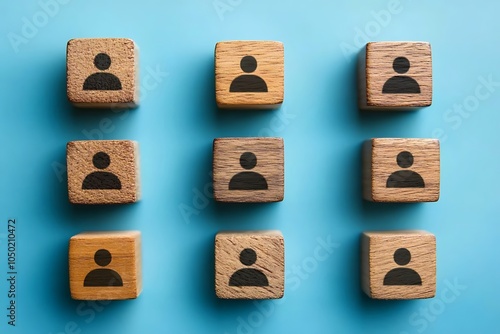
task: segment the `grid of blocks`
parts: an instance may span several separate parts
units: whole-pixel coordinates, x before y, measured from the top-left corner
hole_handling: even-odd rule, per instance
[[[431,233],[423,231],[370,231],[361,235],[361,288],[370,297],[376,299],[413,299],[434,297],[436,289],[436,238]],[[413,138],[371,138],[362,147],[362,198],[375,202],[438,202],[440,190],[440,146],[438,140]],[[138,48],[133,40],[120,38],[71,39],[67,45],[67,98],[75,107],[92,108],[134,108],[139,105],[138,64]],[[359,84],[358,96],[359,108],[363,110],[389,110],[393,112],[430,106],[432,102],[432,61],[430,44],[423,42],[371,42],[360,52],[358,72]],[[96,231],[77,234],[69,241],[69,270],[71,297],[82,300],[112,300],[137,298],[142,290],[141,235],[139,231]],[[280,231],[224,231],[216,234],[214,246],[215,260],[215,295],[224,299],[267,299],[282,298],[285,291],[285,274],[284,237]],[[214,57],[215,99],[219,109],[277,109],[284,101],[285,55],[283,43],[272,41],[225,41],[216,44]],[[284,162],[284,140],[280,138],[258,137],[218,138],[213,140],[213,185],[215,201],[227,203],[266,203],[283,201],[285,185]],[[68,142],[67,149],[68,192],[70,202],[76,205],[126,204],[140,201],[139,143],[128,140],[90,140]]]

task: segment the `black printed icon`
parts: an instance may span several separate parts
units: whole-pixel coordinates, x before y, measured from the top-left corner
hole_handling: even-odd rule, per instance
[[[117,190],[121,189],[121,183],[118,177],[112,173],[103,171],[98,171],[88,174],[84,180],[82,185],[82,189],[87,190],[94,190],[98,189],[105,190],[109,190],[113,189]],[[107,168],[110,164],[110,158],[108,154],[104,152],[97,152],[93,157],[93,164],[96,168],[101,169]]]
[[[390,175],[387,181],[386,186],[388,188],[425,188],[425,183],[422,177],[416,172],[409,170],[402,170],[394,172]],[[397,164],[402,168],[410,168],[413,164],[413,156],[410,152],[406,151],[401,151],[397,156]]]
[[[232,81],[230,88],[230,92],[268,92],[267,84],[262,78],[256,75],[250,74],[245,74],[239,76]],[[241,59],[240,64],[241,69],[246,73],[250,73],[254,72],[257,68],[257,60],[252,56],[246,56]]]
[[[229,281],[229,286],[268,286],[269,284],[266,275],[259,270],[252,268],[242,268],[233,273]],[[256,252],[253,249],[247,248],[240,252],[240,262],[247,266],[251,266],[256,262],[257,258]]]
[[[249,171],[245,171],[237,174],[232,177],[229,184],[229,190],[268,190],[268,185],[266,179],[260,174],[255,172]],[[250,152],[244,152],[240,157],[240,164],[243,168],[248,170],[252,169],[256,166],[257,162],[257,158],[254,153]]]
[[[111,73],[103,72],[99,72],[91,75],[86,79],[83,86],[83,90],[122,90],[122,86],[120,80],[116,76]],[[111,59],[108,54],[104,53],[100,53],[95,56],[94,60],[94,64],[96,68],[102,71],[109,69],[111,65]]]
[[[422,281],[420,275],[414,270],[410,268],[394,268],[388,272],[385,276],[383,285],[422,285]],[[394,253],[394,260],[398,265],[403,266],[407,265],[411,259],[411,254],[409,250],[405,248],[398,248]]]
[[[110,269],[102,268],[91,270],[86,276],[84,282],[84,287],[93,287],[116,286],[123,286],[123,282],[121,276],[115,271]],[[112,259],[111,253],[105,249],[100,249],[94,253],[94,260],[97,265],[104,267],[110,264]]]
[[[421,93],[420,87],[417,81],[409,76],[403,75],[396,75],[391,78],[384,84],[383,88],[382,93],[389,94],[417,94]],[[393,70],[399,74],[403,74],[408,72],[410,68],[410,64],[409,60],[405,57],[396,57],[393,62]]]

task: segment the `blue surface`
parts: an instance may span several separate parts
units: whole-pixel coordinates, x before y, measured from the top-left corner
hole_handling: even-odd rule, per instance
[[[391,1],[307,1],[295,2],[252,0],[157,1],[151,0],[114,2],[64,0],[48,17],[38,1],[0,1],[0,41],[1,143],[0,333],[342,333],[498,333],[500,265],[494,246],[498,241],[498,157],[500,84],[499,47],[494,38],[500,29],[498,1],[456,1],[452,3],[403,0],[394,8]],[[369,40],[424,40],[433,44],[434,96],[432,107],[409,113],[360,113],[356,104],[355,58],[365,38],[359,32],[367,30]],[[139,109],[125,113],[73,109],[65,98],[65,42],[76,37],[129,37],[140,46],[141,83],[147,89]],[[375,301],[364,296],[359,285],[359,235],[363,230],[425,229],[437,235],[437,298],[411,301]],[[436,204],[384,205],[363,202],[360,191],[360,142],[371,137],[432,137],[441,139],[442,160],[441,199]],[[129,230],[142,230],[144,290],[138,299],[105,304],[70,300],[68,281],[67,249],[69,237],[84,230]],[[265,134],[285,138],[285,200],[274,205],[218,205],[204,195],[205,187],[210,196],[211,149],[213,137],[253,136]],[[217,230],[281,229],[286,241],[286,296],[280,301],[223,301],[214,297],[213,244]],[[102,137],[106,139],[132,139],[140,142],[143,198],[140,203],[127,206],[95,207],[73,206],[68,203],[66,176],[60,169],[65,163],[65,146],[68,141]],[[213,49],[217,41],[235,39],[279,40],[285,44],[285,103],[279,111],[235,112],[217,110],[214,99]],[[17,219],[17,327],[7,325],[7,218]],[[23,43],[13,47],[11,33],[21,36],[26,21],[37,21],[36,31],[25,28]],[[318,258],[316,249],[329,239],[335,244],[331,254]],[[392,17],[375,18],[377,12],[393,9]],[[497,84],[485,87],[489,77]],[[461,113],[453,106],[466,104]],[[180,214],[189,207],[192,216]],[[153,71],[169,73],[154,76]]]

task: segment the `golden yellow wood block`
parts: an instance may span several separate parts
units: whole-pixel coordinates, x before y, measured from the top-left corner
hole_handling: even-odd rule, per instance
[[[266,109],[278,108],[282,103],[284,98],[284,47],[281,42],[267,41],[228,41],[216,43],[215,51],[215,85],[217,105],[221,108],[243,109],[247,108]]]
[[[142,290],[141,253],[141,235],[139,231],[123,231],[119,232],[86,232],[73,236],[69,243],[69,255],[70,289],[72,298],[80,300],[116,300],[137,298]]]

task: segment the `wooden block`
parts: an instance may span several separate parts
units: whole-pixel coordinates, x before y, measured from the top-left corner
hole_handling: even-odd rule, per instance
[[[215,240],[215,288],[217,297],[225,299],[275,299],[282,298],[284,294],[284,239],[280,231],[249,231],[245,232],[222,232],[217,234]]]
[[[77,107],[100,108],[131,108],[137,106],[139,98],[138,50],[133,40],[121,38],[90,38],[88,39],[71,39],[67,45],[67,95],[70,102]]]
[[[433,234],[423,231],[388,231],[386,232],[366,232],[362,234],[361,249],[361,266],[362,288],[367,295],[375,299],[410,299],[431,298],[435,296],[436,288],[436,240]]]
[[[363,148],[363,197],[368,200],[376,202],[433,202],[438,201],[440,192],[440,147],[438,139],[407,139],[385,138],[376,138],[365,142]]]
[[[282,201],[284,197],[284,143],[282,138],[218,138],[213,141],[213,177],[214,197],[217,202],[273,202]]]
[[[69,271],[71,298],[81,300],[116,300],[137,298],[142,290],[141,255],[141,235],[139,231],[119,231],[117,232],[86,232],[73,236],[69,243]]]
[[[67,166],[69,199],[71,203],[78,204],[119,204],[137,202],[140,197],[139,166],[138,142],[123,140],[96,140],[94,141],[75,141],[67,143]]]
[[[284,47],[281,42],[267,41],[227,41],[217,43],[215,50],[215,74],[216,100],[218,107],[223,108],[242,109],[249,108],[270,109],[279,107],[282,103],[284,98]]]
[[[432,61],[430,44],[425,42],[371,42],[361,52],[358,71],[359,77],[359,107],[366,110],[375,109],[397,109],[402,110],[430,106],[432,102]]]

